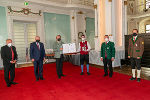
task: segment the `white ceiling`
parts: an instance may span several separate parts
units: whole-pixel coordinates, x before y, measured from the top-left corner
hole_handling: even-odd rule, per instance
[[[48,1],[56,2],[63,3],[68,3],[68,0],[45,0]]]
[[[70,10],[75,10],[73,9],[84,11],[87,13],[92,12],[94,11],[93,7],[83,6],[76,6],[78,7],[74,6],[66,5],[68,1],[69,0],[0,0],[0,6],[3,2],[6,6],[24,6],[24,1],[28,1],[30,2],[29,7],[31,7],[30,4],[33,6],[34,5],[36,5],[40,10],[41,8],[44,9],[47,7],[50,7],[56,9],[67,10],[65,11]],[[93,1],[94,0],[87,0],[89,1]],[[79,1],[77,0],[72,0],[75,1]],[[81,1],[83,0],[78,0]],[[84,0],[86,1],[88,1],[86,0]]]
[[[26,0],[0,0],[0,1],[7,2],[24,2]]]

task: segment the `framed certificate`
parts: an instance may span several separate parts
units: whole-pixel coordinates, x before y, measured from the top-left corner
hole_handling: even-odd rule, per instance
[[[70,53],[75,53],[76,51],[76,47],[75,43],[70,43],[66,44],[63,44],[63,54]]]

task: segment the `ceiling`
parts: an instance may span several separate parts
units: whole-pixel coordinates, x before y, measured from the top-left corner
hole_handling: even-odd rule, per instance
[[[24,2],[27,1],[31,2],[30,3],[30,4],[35,5],[37,5],[37,7],[41,7],[39,6],[44,7],[51,7],[56,9],[69,10],[74,10],[74,9],[78,10],[82,10],[86,12],[91,12],[92,11],[93,13],[94,10],[92,6],[91,7],[85,6],[78,6],[74,5],[76,6],[66,5],[68,2],[68,0],[0,0],[0,5],[2,1],[2,3],[3,3],[7,6],[19,6],[17,5],[22,6],[24,6]],[[71,0],[76,2],[80,1],[78,2],[85,1],[94,1],[92,0]]]
[[[63,3],[68,3],[68,0],[45,0],[48,1],[56,2]]]

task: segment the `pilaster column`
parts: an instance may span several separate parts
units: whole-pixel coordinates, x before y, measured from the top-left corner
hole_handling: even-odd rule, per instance
[[[112,34],[112,0],[105,0],[105,23],[106,21],[105,27],[106,33],[104,33],[108,35]]]
[[[98,6],[99,4],[99,0],[94,0],[94,4],[95,14],[95,39],[94,37],[95,41],[95,49],[96,51],[100,51],[100,35],[98,29],[99,31],[99,23],[97,22],[99,22],[98,18],[99,18],[98,12],[99,12]]]

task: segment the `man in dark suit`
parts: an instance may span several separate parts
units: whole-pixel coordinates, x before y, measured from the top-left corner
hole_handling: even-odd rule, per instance
[[[3,59],[4,71],[4,77],[8,88],[9,86],[10,88],[11,84],[15,84],[14,85],[18,83],[13,82],[15,77],[15,64],[17,60],[17,54],[15,46],[12,46],[12,40],[11,39],[7,39],[6,41],[6,45],[2,47],[1,48],[1,58]],[[9,72],[10,74],[10,80],[9,77]]]
[[[40,79],[40,80],[44,80],[43,75],[43,60],[45,60],[45,53],[44,44],[40,42],[40,38],[41,37],[37,36],[35,38],[36,41],[30,44],[30,57],[32,61],[34,64],[34,70],[36,78],[36,82],[37,81]]]
[[[105,37],[105,42],[102,43],[101,50],[101,61],[103,61],[104,65],[104,73],[105,71],[104,77],[108,75],[107,66],[108,64],[109,68],[109,77],[112,77],[113,73],[112,65],[112,61],[114,61],[115,57],[115,49],[114,42],[109,41],[109,37],[110,36],[106,35],[105,35],[104,39]]]

